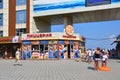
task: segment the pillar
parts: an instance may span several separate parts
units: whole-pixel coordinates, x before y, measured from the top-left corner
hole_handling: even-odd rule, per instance
[[[31,0],[26,0],[26,5],[27,3],[26,8],[26,33],[29,33],[30,31],[30,1],[33,1]]]
[[[65,15],[64,18],[64,27],[66,27],[68,25],[73,25],[73,20],[71,15]]]
[[[35,32],[34,30],[34,34],[37,30],[37,32],[43,33],[41,32],[51,32],[51,23],[45,20],[40,19],[40,17],[36,17],[38,18],[34,18],[36,27],[36,31]]]
[[[16,0],[10,0],[9,3],[9,25],[8,23],[9,29],[8,27],[9,31],[9,36],[15,36],[16,34]]]

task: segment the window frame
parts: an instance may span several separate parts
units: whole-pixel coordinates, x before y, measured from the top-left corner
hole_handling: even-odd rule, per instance
[[[26,18],[27,14],[26,16],[26,10],[18,10],[20,11],[16,11],[16,24],[26,23]]]
[[[3,9],[3,0],[0,0],[1,1],[0,4],[0,9]]]
[[[25,33],[26,33],[26,28],[18,28],[20,29],[16,29],[16,36],[20,36]]]
[[[26,5],[26,0],[16,0],[16,4],[17,6]]]
[[[0,26],[3,26],[3,13],[0,13]]]

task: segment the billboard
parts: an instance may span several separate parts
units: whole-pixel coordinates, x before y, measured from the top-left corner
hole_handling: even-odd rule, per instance
[[[36,16],[42,16],[47,15],[62,14],[66,13],[79,12],[81,10],[82,10],[86,7],[93,6],[102,5],[109,4],[120,3],[120,0],[34,0],[34,4],[33,9],[35,17]]]
[[[106,4],[110,4],[111,2],[111,0],[86,0],[86,6],[93,6]]]
[[[34,12],[46,11],[51,10],[61,10],[64,9],[62,10],[67,9],[69,8],[70,9],[79,8],[77,7],[81,8],[79,7],[85,7],[85,0],[34,0]]]
[[[120,3],[120,0],[111,0],[112,5],[114,3]]]

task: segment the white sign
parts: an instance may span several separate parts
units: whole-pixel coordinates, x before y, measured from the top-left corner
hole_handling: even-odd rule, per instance
[[[19,37],[17,36],[15,36],[12,40],[13,43],[18,43]]]

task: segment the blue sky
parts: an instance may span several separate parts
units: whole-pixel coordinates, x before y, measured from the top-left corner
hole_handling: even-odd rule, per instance
[[[96,22],[84,23],[74,24],[73,26],[76,34],[77,33],[78,33],[86,38],[86,48],[95,48],[99,46],[100,47],[106,49],[111,48],[115,48],[116,44],[110,45],[115,39],[116,38],[110,39],[108,38],[110,38],[118,36],[120,33],[120,20],[115,20],[117,21],[112,21]],[[53,25],[51,29],[53,33],[54,32],[63,32],[63,30],[64,26],[62,25]],[[96,39],[98,40],[90,40],[92,39]],[[106,40],[101,40],[101,39],[105,39]],[[90,37],[91,39],[89,39]]]

